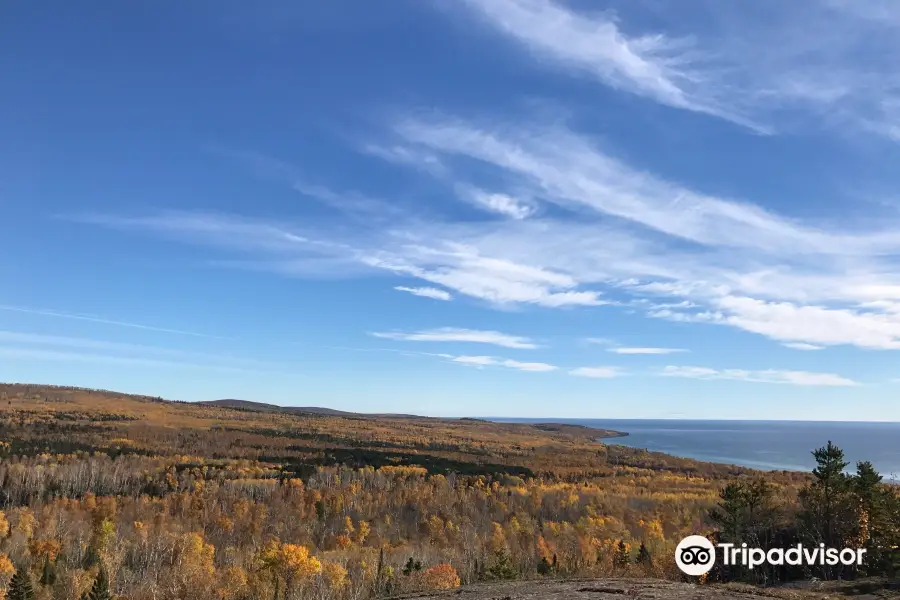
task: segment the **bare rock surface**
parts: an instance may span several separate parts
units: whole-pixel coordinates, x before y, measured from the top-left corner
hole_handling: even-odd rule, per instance
[[[549,580],[482,583],[451,590],[413,594],[397,597],[406,600],[439,600],[443,599],[466,600],[760,600],[764,597],[772,597],[787,600],[810,600],[828,597],[827,595],[803,591],[773,590],[743,586],[702,585],[649,579],[593,579],[586,580],[548,581]]]

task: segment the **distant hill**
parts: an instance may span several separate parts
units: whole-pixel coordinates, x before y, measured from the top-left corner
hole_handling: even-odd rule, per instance
[[[323,407],[284,407],[272,404],[252,401],[235,399],[218,399],[220,400],[201,401],[197,404],[202,404],[235,409],[262,412],[276,412],[292,414],[316,414],[334,416],[363,416],[356,413],[349,412]]]
[[[382,418],[405,419],[428,419],[428,417],[404,414],[382,413],[358,413],[338,410],[325,407],[305,407],[283,406],[267,403],[235,399],[218,399],[220,400],[200,401],[196,403],[232,409],[262,412],[273,412],[297,415],[319,415],[336,416],[348,418]]]
[[[464,417],[456,419],[431,417],[406,414],[384,413],[357,413],[322,407],[305,407],[283,406],[267,403],[235,399],[220,399],[216,400],[196,402],[200,404],[238,410],[266,413],[275,413],[304,416],[316,415],[360,419],[393,419],[435,421],[456,421],[487,424],[492,422],[483,418]],[[626,432],[594,428],[581,425],[546,422],[544,423],[522,424],[526,427],[531,427],[540,431],[578,436],[588,436],[597,439],[628,436]]]
[[[100,451],[113,455],[125,454],[207,456],[219,459],[248,459],[287,465],[297,473],[308,474],[320,466],[381,467],[386,465],[422,467],[433,473],[535,476],[559,478],[614,475],[623,467],[698,474],[714,478],[739,476],[750,471],[735,466],[710,464],[622,446],[601,444],[598,440],[624,434],[615,431],[556,423],[508,423],[472,418],[440,418],[409,415],[361,414],[320,407],[285,407],[269,403],[228,398],[204,402],[167,401],[160,397],[101,390],[25,383],[0,384],[0,441],[10,445],[9,452],[16,455],[57,454]]]

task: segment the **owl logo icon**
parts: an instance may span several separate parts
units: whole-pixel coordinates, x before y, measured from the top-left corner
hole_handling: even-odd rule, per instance
[[[715,547],[707,538],[697,535],[692,535],[681,540],[675,549],[675,561],[680,570],[688,575],[695,576],[703,575],[710,571],[715,562]]]

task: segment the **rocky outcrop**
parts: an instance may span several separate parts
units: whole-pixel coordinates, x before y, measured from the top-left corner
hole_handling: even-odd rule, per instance
[[[588,580],[550,581],[546,580],[485,583],[462,587],[454,590],[423,593],[401,596],[405,600],[439,600],[443,599],[466,600],[760,600],[766,597],[772,597],[784,600],[815,600],[829,597],[827,595],[808,591],[754,588],[750,586],[735,586],[703,585],[646,579],[595,579]]]

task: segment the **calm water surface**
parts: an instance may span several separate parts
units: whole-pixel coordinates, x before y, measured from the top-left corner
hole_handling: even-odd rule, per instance
[[[627,432],[630,436],[604,440],[604,442],[657,451],[677,456],[706,461],[732,464],[767,470],[810,470],[816,465],[810,451],[826,444],[830,440],[844,450],[845,456],[853,468],[858,460],[870,460],[884,477],[900,478],[900,423],[764,421],[654,420],[534,419],[501,419],[496,421],[513,422],[559,422]]]

